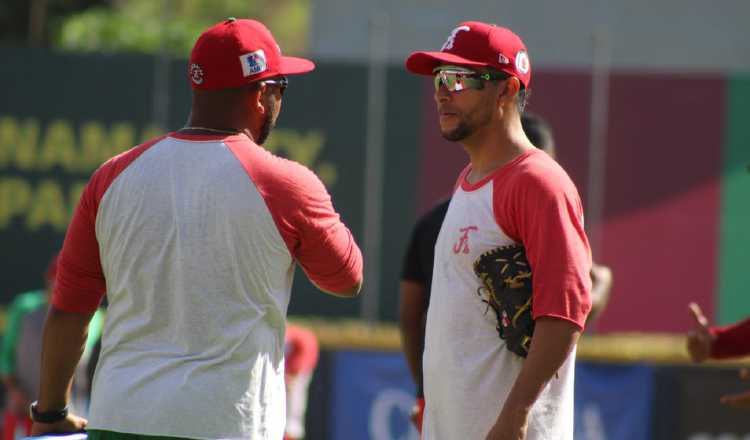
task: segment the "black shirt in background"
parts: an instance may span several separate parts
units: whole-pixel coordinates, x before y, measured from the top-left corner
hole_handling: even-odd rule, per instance
[[[434,207],[432,210],[419,219],[413,231],[403,264],[401,279],[420,283],[425,286],[427,302],[429,303],[430,292],[434,260],[434,247],[449,205],[450,198]]]

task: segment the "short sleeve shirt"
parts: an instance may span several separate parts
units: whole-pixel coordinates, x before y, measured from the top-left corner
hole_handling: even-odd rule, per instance
[[[590,250],[583,228],[583,210],[576,188],[563,169],[544,152],[532,148],[478,182],[470,183],[465,179],[471,168],[464,169],[452,198],[435,247],[435,262],[430,303],[428,311],[423,365],[426,406],[424,429],[424,439],[484,438],[494,422],[523,364],[523,359],[506,349],[496,330],[497,320],[478,293],[481,282],[473,270],[473,264],[480,255],[499,246],[523,244],[533,273],[533,299],[532,314],[535,319],[545,316],[566,320],[582,328],[590,308]],[[573,439],[573,380],[575,352],[573,352],[533,406],[529,421],[528,440]]]

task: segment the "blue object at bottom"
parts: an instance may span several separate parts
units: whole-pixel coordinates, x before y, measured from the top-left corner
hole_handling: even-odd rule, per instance
[[[74,433],[72,434],[53,434],[37,436],[27,437],[22,440],[87,440],[87,433]]]

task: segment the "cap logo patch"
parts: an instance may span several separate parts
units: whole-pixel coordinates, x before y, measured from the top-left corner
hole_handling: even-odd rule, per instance
[[[445,51],[453,48],[454,44],[455,44],[455,40],[459,32],[464,31],[469,31],[472,29],[468,26],[460,26],[452,30],[448,38],[441,48],[441,51]]]
[[[201,85],[204,81],[202,68],[197,64],[193,63],[190,67],[190,77],[193,83],[197,85]]]
[[[530,64],[528,56],[526,52],[522,50],[517,53],[515,57],[515,61],[516,69],[522,74],[528,73],[530,68]]]
[[[501,53],[500,52],[498,59],[499,64],[510,64],[510,60],[506,56]]]
[[[244,77],[255,75],[265,71],[268,69],[265,52],[261,49],[254,52],[239,56],[242,67]]]

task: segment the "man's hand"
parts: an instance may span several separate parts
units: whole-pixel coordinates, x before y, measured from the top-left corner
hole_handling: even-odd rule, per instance
[[[722,396],[720,402],[725,405],[741,409],[750,409],[750,390],[740,393]],[[750,379],[750,370],[744,368],[740,370],[740,377],[742,380],[746,380]]]
[[[73,433],[82,431],[87,425],[88,421],[71,413],[69,413],[66,418],[57,422],[48,424],[44,423],[34,422],[32,426],[31,435],[36,436],[47,434],[54,434]]]
[[[509,411],[504,408],[495,424],[487,435],[485,440],[525,440],[528,423],[528,413],[521,410],[511,410]]]
[[[588,328],[590,324],[593,324],[603,311],[608,303],[613,282],[613,277],[611,269],[606,266],[594,263],[591,268],[590,275],[592,282],[591,296],[592,306],[591,310],[586,320],[586,327]]]
[[[421,435],[422,432],[423,418],[424,414],[425,402],[424,398],[417,398],[417,399],[410,415],[410,419],[415,426],[417,430]]]
[[[707,319],[700,308],[697,303],[690,303],[688,307],[694,322],[693,328],[687,333],[687,349],[691,359],[695,362],[702,362],[710,357],[712,345],[715,338],[709,331],[709,324]]]
[[[536,319],[534,333],[527,358],[523,361],[523,365],[496,421],[486,438],[488,440],[525,440],[528,422],[528,416],[533,406],[549,382],[557,373],[575,347],[580,336],[581,330],[579,326],[569,321],[552,317],[544,316]]]

